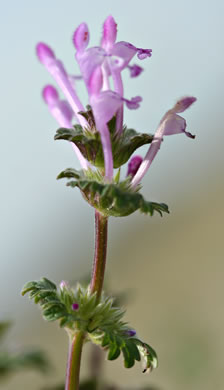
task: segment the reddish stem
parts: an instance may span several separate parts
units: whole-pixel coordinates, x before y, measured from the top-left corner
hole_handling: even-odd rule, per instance
[[[108,218],[104,216],[97,211],[95,211],[95,251],[93,267],[92,276],[90,286],[91,292],[94,293],[96,292],[98,300],[100,298],[103,286],[105,269],[106,262],[107,244],[108,219]]]

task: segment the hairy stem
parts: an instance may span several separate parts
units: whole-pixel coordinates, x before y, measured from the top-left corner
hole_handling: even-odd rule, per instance
[[[79,388],[79,380],[80,366],[82,350],[84,338],[85,337],[84,332],[80,331],[77,331],[74,336],[74,337],[70,339],[67,367],[66,375],[66,379],[65,390],[78,390]]]
[[[98,300],[100,297],[102,292],[104,277],[106,260],[107,242],[107,234],[108,218],[102,215],[97,211],[95,211],[95,250],[93,267],[92,276],[90,284],[91,294],[96,292]],[[79,382],[80,366],[82,350],[85,335],[83,331],[77,331],[74,336],[70,341],[66,377],[66,381],[65,390],[79,390]]]
[[[90,287],[92,293],[96,292],[98,300],[100,298],[103,286],[104,277],[106,261],[107,243],[108,218],[102,215],[96,210],[95,213],[95,251],[93,267],[91,282]]]

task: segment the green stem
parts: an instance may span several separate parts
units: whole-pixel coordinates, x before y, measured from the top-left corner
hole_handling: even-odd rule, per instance
[[[82,350],[84,338],[85,336],[83,331],[77,331],[74,336],[74,337],[70,339],[67,368],[66,375],[66,379],[65,390],[78,390],[79,388],[79,380],[80,366]]]
[[[106,262],[107,242],[108,218],[100,214],[96,209],[95,214],[95,251],[93,267],[92,276],[90,286],[91,292],[94,293],[96,292],[98,300],[100,298],[103,286],[105,269]]]

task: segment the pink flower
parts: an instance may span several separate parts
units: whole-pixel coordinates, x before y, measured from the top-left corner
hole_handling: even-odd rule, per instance
[[[37,56],[61,89],[67,101],[60,99],[57,91],[53,86],[47,85],[43,91],[43,97],[51,113],[62,127],[71,128],[74,117],[82,127],[84,133],[97,130],[100,134],[104,157],[104,163],[105,181],[113,181],[113,159],[111,137],[108,127],[108,122],[116,116],[116,137],[118,141],[122,134],[124,126],[123,119],[124,102],[128,109],[138,109],[143,98],[139,96],[128,99],[124,97],[124,90],[122,78],[122,71],[126,68],[130,70],[131,78],[140,75],[143,70],[139,65],[130,65],[130,62],[135,55],[141,60],[151,57],[152,50],[139,48],[128,42],[121,41],[117,42],[117,25],[114,19],[110,14],[104,22],[100,46],[88,47],[90,35],[87,23],[81,23],[73,34],[73,43],[76,49],[75,57],[80,67],[81,77],[84,82],[88,92],[88,96],[97,129],[91,129],[87,121],[79,112],[85,109],[76,92],[73,81],[76,77],[70,77],[61,61],[57,59],[52,49],[44,43],[37,44]],[[196,99],[192,97],[184,97],[178,101],[174,107],[166,113],[162,119],[156,132],[152,143],[143,161],[139,156],[132,158],[129,164],[128,175],[132,175],[132,186],[135,187],[139,184],[152,162],[159,149],[164,136],[185,132],[188,137],[195,138],[186,129],[186,120],[177,114],[186,110]],[[76,146],[72,144],[75,151],[84,170],[88,169],[89,164]]]
[[[157,129],[152,142],[145,157],[142,162],[137,172],[133,178],[131,183],[132,187],[136,187],[140,182],[146,173],[160,148],[164,136],[182,133],[184,133],[191,138],[195,138],[195,136],[190,133],[186,131],[186,123],[185,119],[176,114],[184,111],[188,108],[197,100],[193,97],[184,97],[177,102],[174,107],[167,112],[162,119]]]
[[[59,95],[55,87],[48,85],[44,87],[42,94],[43,98],[49,109],[53,117],[54,117],[61,127],[72,128],[72,120],[74,113],[68,102],[64,100],[60,100]],[[77,146],[73,143],[71,143],[72,146],[83,169],[86,170],[88,169],[90,165],[86,159],[85,159],[80,151]]]

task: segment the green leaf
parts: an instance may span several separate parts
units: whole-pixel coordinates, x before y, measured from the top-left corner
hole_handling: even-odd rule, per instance
[[[94,175],[97,176],[97,181],[92,172],[92,178],[89,170],[86,177],[82,171],[77,171],[71,168],[69,168],[59,174],[58,179],[62,178],[75,179],[68,182],[67,185],[73,188],[78,187],[81,191],[84,197],[90,205],[97,209],[106,216],[114,216],[116,217],[127,216],[139,209],[140,212],[153,216],[155,212],[159,213],[161,216],[165,213],[170,213],[167,204],[146,201],[141,194],[131,189],[129,179],[119,183],[103,183],[103,178],[100,177],[98,172]]]
[[[79,149],[85,158],[93,165],[99,168],[104,168],[104,157],[100,135],[95,126],[94,118],[91,109],[81,113],[87,120],[89,124],[89,129],[84,129],[79,125],[75,125],[72,129],[62,128],[58,129],[54,138],[56,140],[67,140],[75,144]],[[127,162],[136,149],[146,144],[152,143],[153,135],[144,133],[139,133],[133,129],[123,128],[121,135],[117,136],[116,131],[116,117],[113,117],[108,124],[109,131],[110,131],[112,150],[114,168],[118,168]]]
[[[108,350],[108,354],[107,356],[108,360],[114,360],[118,358],[121,352],[122,352],[124,360],[124,365],[126,368],[130,368],[135,365],[135,361],[140,361],[142,358],[143,366],[143,372],[150,371],[157,366],[157,356],[154,350],[147,344],[136,338],[128,336],[128,332],[130,329],[124,323],[120,321],[116,325],[112,324],[109,326],[103,326],[102,328],[97,330],[96,334],[91,334],[91,340],[97,344],[101,343],[99,344],[104,348]]]
[[[144,133],[139,133],[133,129],[129,129],[125,127],[120,137],[115,136],[112,140],[112,149],[114,165],[114,168],[118,168],[127,162],[131,156],[135,151],[135,150],[144,145],[147,144],[151,143],[153,139],[153,135]]]
[[[22,292],[23,295],[28,292],[31,299],[33,299],[35,304],[39,304],[43,314],[44,319],[50,322],[58,320],[60,327],[65,327],[69,332],[73,333],[78,329],[91,333],[106,325],[108,326],[112,324],[116,326],[119,322],[124,313],[121,309],[113,306],[113,299],[105,297],[103,293],[99,302],[97,299],[96,293],[92,295],[90,288],[80,286],[79,284],[73,289],[66,285],[57,289],[56,285],[45,278],[43,278],[39,281],[33,281],[26,284]],[[72,308],[72,303],[77,303],[78,309],[74,311]]]
[[[148,372],[149,372],[158,366],[158,362],[157,355],[153,348],[147,344],[136,338],[133,338],[133,341],[136,345],[137,346],[142,357],[143,363],[143,373]]]
[[[57,290],[57,286],[52,282],[46,278],[42,278],[40,281],[36,281],[28,282],[24,287],[22,291],[22,295],[29,293],[31,299],[33,299],[35,304],[39,304],[43,312],[43,318],[48,321],[61,320],[61,326],[65,326],[65,322],[68,327],[73,325],[75,319],[75,315],[72,311],[71,305],[69,306],[70,311],[64,302],[66,297],[62,296],[66,293],[64,291],[61,297]],[[73,298],[71,296],[71,302],[73,302]]]
[[[54,138],[56,140],[67,140],[75,144],[79,149],[85,158],[97,167],[104,168],[104,162],[102,146],[99,132],[90,132],[84,131],[80,125],[76,125],[71,129],[62,128],[58,129]]]
[[[115,344],[117,343],[115,343],[111,345],[109,350],[108,357],[107,355],[108,360],[114,360],[118,358],[121,352],[120,348]]]

